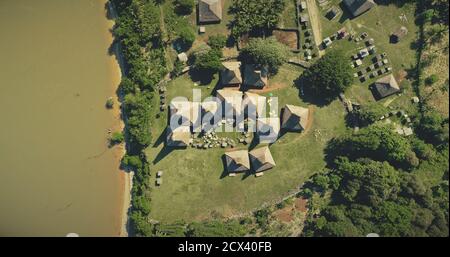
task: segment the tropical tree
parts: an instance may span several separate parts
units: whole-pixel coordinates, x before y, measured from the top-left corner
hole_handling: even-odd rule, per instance
[[[316,96],[328,101],[330,101],[337,97],[339,93],[343,92],[352,85],[353,79],[351,68],[346,58],[342,52],[338,51],[331,51],[324,56],[308,69],[304,72],[299,81],[303,82],[305,88]]]
[[[268,66],[272,72],[272,73],[276,73],[282,64],[287,61],[289,53],[287,47],[279,42],[273,37],[264,39],[260,38],[252,38],[246,46],[242,50],[240,54],[240,59],[247,63],[260,64],[258,65]]]

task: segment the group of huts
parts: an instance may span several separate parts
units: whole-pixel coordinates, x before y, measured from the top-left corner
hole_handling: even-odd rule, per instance
[[[193,128],[195,121],[209,114],[213,115],[219,108],[218,104],[235,104],[230,102],[234,99],[242,99],[242,110],[247,111],[250,104],[256,105],[256,108],[249,108],[256,111],[256,134],[258,139],[258,143],[273,143],[278,137],[281,130],[297,132],[300,132],[306,129],[308,122],[310,113],[308,108],[292,105],[285,105],[282,111],[281,119],[277,117],[259,117],[261,110],[261,104],[266,98],[257,94],[230,89],[217,90],[217,98],[221,101],[208,101],[200,103],[197,105],[191,102],[172,102],[169,110],[170,116],[170,120],[176,120],[177,126],[168,126],[167,130],[166,147],[187,148],[193,139]],[[235,150],[224,153],[224,161],[226,170],[230,176],[234,176],[237,172],[247,172],[251,169],[258,176],[263,175],[263,171],[273,168],[276,164],[268,147],[265,146],[251,151],[245,150]],[[268,135],[271,140],[265,140]],[[184,106],[182,111],[179,106]],[[219,114],[222,119],[223,114]]]

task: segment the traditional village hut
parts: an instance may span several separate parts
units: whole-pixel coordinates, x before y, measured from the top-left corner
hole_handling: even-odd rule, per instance
[[[200,24],[216,23],[220,23],[222,19],[222,1],[220,0],[199,0],[198,7],[198,20]]]
[[[167,129],[166,146],[171,147],[186,147],[188,146],[190,142],[191,134],[190,127],[188,126],[179,126],[175,128],[170,127],[169,125]]]
[[[259,143],[274,143],[278,138],[278,137],[280,130],[280,119],[278,118],[270,117],[268,118],[258,118],[257,123],[257,129],[256,133],[258,137]]]
[[[226,152],[224,155],[226,170],[228,173],[232,173],[245,172],[249,170],[250,170],[250,166],[249,155],[247,150],[236,150],[238,151]]]
[[[248,118],[253,118],[256,120],[257,116],[258,117],[263,113],[266,101],[266,97],[262,96],[258,94],[247,92],[244,93],[243,106],[244,110]]]
[[[222,62],[224,68],[223,68],[220,73],[220,79],[221,85],[225,87],[230,86],[235,86],[237,87],[241,85],[243,81],[242,80],[241,72],[240,68],[241,66],[241,62]]]
[[[290,131],[301,131],[305,130],[308,123],[309,117],[309,109],[307,108],[302,107],[293,105],[286,105],[283,109],[282,119],[282,123],[281,128]]]
[[[354,17],[356,17],[371,9],[372,7],[376,5],[373,0],[344,0],[343,2],[346,7],[352,15]]]
[[[270,151],[268,146],[264,146],[253,150],[249,152],[250,161],[251,161],[252,168],[256,173],[265,171],[266,170],[270,169],[276,166],[275,162]]]
[[[391,74],[377,80],[372,86],[372,90],[376,99],[381,99],[396,93],[400,91],[400,88],[395,78],[392,74]]]
[[[393,43],[397,43],[403,38],[407,35],[408,31],[408,29],[406,27],[402,26],[401,27],[392,33],[390,37],[390,42]]]
[[[191,126],[192,124],[192,102],[188,101],[180,100],[175,100],[175,99],[170,102],[169,113],[170,121],[169,119],[169,124],[175,124],[187,126]]]
[[[268,74],[269,72],[267,67],[262,67],[258,65],[252,64],[246,64],[244,68],[244,85],[249,88],[254,88],[261,89],[268,85]]]
[[[229,89],[220,89],[222,90],[217,90],[216,95],[223,103],[223,107],[222,105],[224,115],[227,116],[229,115],[229,112],[233,111],[236,115],[240,115],[241,113],[243,93],[241,91]]]

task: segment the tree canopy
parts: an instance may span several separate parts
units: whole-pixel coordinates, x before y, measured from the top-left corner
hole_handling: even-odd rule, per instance
[[[349,63],[343,53],[339,51],[330,51],[304,72],[300,80],[303,84],[305,89],[308,90],[316,96],[328,101],[330,101],[337,97],[339,93],[343,92],[352,85],[353,79],[352,71]]]
[[[234,15],[234,19],[231,24],[232,26],[232,35],[236,40],[243,34],[251,32],[264,33],[268,30],[276,26],[279,21],[281,13],[284,9],[285,4],[284,0],[260,0],[256,1],[252,0],[234,0],[229,11]]]
[[[250,39],[249,43],[243,48],[240,54],[240,58],[246,63],[257,64],[269,67],[274,74],[282,64],[287,61],[289,52],[286,46],[279,42],[273,37],[268,38],[254,38]]]

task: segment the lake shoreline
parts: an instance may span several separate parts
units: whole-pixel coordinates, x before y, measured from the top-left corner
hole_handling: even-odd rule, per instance
[[[131,205],[131,194],[133,175],[132,171],[121,170],[120,167],[122,157],[126,154],[125,143],[113,147],[116,164],[120,173],[119,180],[120,178],[120,183],[119,183],[123,190],[121,195],[119,198],[121,203],[120,206],[120,228],[118,234],[121,237],[128,237],[128,211]],[[112,74],[112,96],[114,100],[114,106],[112,110],[114,118],[118,122],[113,126],[112,131],[123,131],[125,126],[121,114],[120,103],[116,92],[121,81],[123,72],[122,68],[123,66],[123,58],[120,52],[120,47],[118,44],[114,44],[114,36],[109,32],[108,42],[111,47],[110,58],[111,58],[110,62]],[[108,29],[112,29],[114,25],[114,20],[117,16],[113,6],[106,0],[105,1],[105,16],[108,20]],[[107,7],[110,10],[106,10]]]

